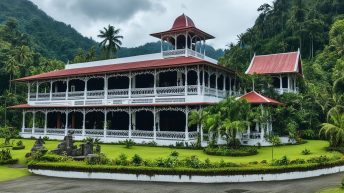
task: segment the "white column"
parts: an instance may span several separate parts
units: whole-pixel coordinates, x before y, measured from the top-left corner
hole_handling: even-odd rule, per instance
[[[287,77],[288,81],[288,86],[287,84],[288,90],[288,92],[290,92],[290,88],[291,84],[290,85],[291,78],[290,80],[290,75],[288,73]]]
[[[197,66],[197,91],[198,95],[201,95],[201,91],[200,88],[201,90],[200,83],[200,68],[198,64]]]
[[[216,97],[218,97],[218,74],[217,69],[215,73],[216,77],[216,80],[215,84],[216,90]]]
[[[69,78],[67,78],[66,81],[66,100],[68,100],[68,96],[69,86]]]
[[[88,99],[87,98],[87,86],[88,78],[85,78],[84,81],[85,82],[84,87],[84,100]]]
[[[188,55],[187,50],[188,52],[188,44],[187,37],[188,33],[186,31],[185,38],[185,57],[189,56]]]
[[[108,96],[108,79],[106,74],[105,73],[104,80],[104,99],[107,100]]]
[[[174,36],[175,42],[175,50],[177,50],[177,36],[176,35]]]
[[[203,124],[201,124],[200,127],[200,136],[201,144],[204,140],[203,135]]]
[[[68,123],[69,125],[68,120],[68,116],[69,112],[67,110],[65,113],[65,136],[67,136],[68,132]]]
[[[27,84],[28,88],[28,91],[27,102],[31,101],[30,100],[30,96],[31,92],[30,94],[31,83],[29,81]]]
[[[153,113],[153,118],[154,122],[153,129],[153,134],[154,132],[153,136],[154,142],[156,139],[156,109],[154,106]]]
[[[132,84],[132,75],[130,70],[129,75],[129,83],[128,94],[128,98],[131,98],[131,94]]]
[[[86,112],[84,108],[83,110],[83,119],[82,132],[82,136],[85,136],[85,120]]]
[[[264,135],[265,131],[264,133],[264,128],[262,123],[260,123],[259,126],[261,130],[261,134],[260,138],[263,139],[264,139]]]
[[[226,80],[227,78],[225,74],[223,76],[223,89],[224,97],[227,96],[226,87]]]
[[[23,109],[22,116],[23,116],[22,121],[22,132],[24,132],[25,124],[25,117],[26,113]]]
[[[156,88],[156,80],[157,82],[156,77],[157,73],[156,75],[156,69],[154,69],[154,95],[155,97],[157,93]]]
[[[47,109],[44,113],[45,117],[44,128],[44,135],[48,134],[47,133],[47,120],[48,122],[47,117],[47,113],[48,115]]]
[[[131,139],[131,124],[132,126],[131,122],[132,120],[131,113],[131,109],[129,106],[129,113],[128,111],[129,115],[129,128],[128,126],[129,132],[128,131],[129,136],[129,139]]]
[[[50,84],[50,92],[49,99],[51,102],[52,98],[52,89],[53,81],[51,79]]]
[[[187,80],[188,82],[187,77],[188,71],[187,73],[187,68],[185,65],[184,69],[185,75],[185,85],[184,83],[185,89],[185,95],[186,97],[188,93],[187,90],[188,90],[187,87]]]
[[[39,90],[38,92],[39,86],[38,81],[36,81],[36,100],[38,100],[38,94]]]
[[[203,69],[202,72],[202,80],[203,78],[202,83],[202,95],[204,95],[205,89],[205,69],[203,64],[202,69]]]
[[[33,112],[33,121],[32,130],[32,134],[36,133],[34,132],[35,130],[35,113],[37,112],[33,111],[32,114]]]
[[[297,79],[296,75],[294,75],[294,91],[296,91],[296,83]]]
[[[107,129],[107,111],[105,108],[104,113],[104,138],[106,138],[106,135],[107,131],[106,133]]]
[[[189,110],[187,105],[186,108],[186,112],[185,110],[186,119],[185,124],[186,122],[185,129],[185,140],[189,140],[188,131],[188,116]]]

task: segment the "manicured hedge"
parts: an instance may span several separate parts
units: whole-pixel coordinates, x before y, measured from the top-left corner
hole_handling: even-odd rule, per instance
[[[25,146],[14,146],[13,145],[12,150],[18,150],[25,149]]]
[[[310,163],[297,165],[277,166],[264,166],[260,165],[249,167],[235,167],[213,168],[204,169],[182,168],[181,167],[177,168],[148,167],[140,166],[126,166],[104,165],[87,165],[82,162],[63,162],[52,163],[42,162],[30,163],[28,166],[29,169],[42,169],[60,171],[68,171],[91,172],[118,173],[137,174],[137,175],[142,174],[151,176],[160,174],[164,175],[199,175],[203,176],[226,175],[234,175],[257,174],[269,174],[291,172],[312,170],[344,165],[344,160],[340,159],[340,160],[328,162],[324,164],[314,163]]]
[[[218,147],[214,148],[206,147],[208,148],[204,148],[204,153],[205,153],[209,155],[226,156],[234,156],[232,157],[239,156],[249,156],[258,154],[257,148],[255,147],[241,147],[237,149],[230,149],[226,147]]]
[[[14,164],[18,163],[18,159],[12,159],[8,160],[0,161],[0,165],[10,164]]]

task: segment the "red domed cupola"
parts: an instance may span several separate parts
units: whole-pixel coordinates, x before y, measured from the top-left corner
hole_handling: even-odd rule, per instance
[[[160,38],[162,42],[161,50],[164,57],[176,57],[182,55],[189,56],[189,55],[193,56],[197,56],[203,58],[205,53],[205,41],[209,39],[213,39],[213,36],[197,28],[194,23],[192,19],[184,14],[182,14],[176,18],[172,26],[169,30],[157,33],[150,34],[154,37]],[[166,49],[163,47],[167,47]]]
[[[191,18],[187,16],[184,14],[181,15],[175,19],[175,20],[171,29],[174,30],[182,28],[191,27],[196,27],[194,23]]]

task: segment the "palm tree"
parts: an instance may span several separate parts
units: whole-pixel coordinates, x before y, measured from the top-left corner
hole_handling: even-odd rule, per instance
[[[104,26],[104,31],[102,30],[100,30],[100,34],[97,36],[103,39],[100,43],[99,45],[101,46],[107,59],[112,58],[115,53],[119,50],[122,43],[120,39],[123,39],[123,36],[119,35],[120,29],[115,29],[115,27],[110,25],[106,29]]]
[[[9,73],[10,77],[9,82],[9,90],[11,91],[12,84],[11,83],[13,79],[16,75],[18,75],[20,67],[18,64],[17,60],[13,57],[12,56],[5,62],[5,66],[4,68],[5,72]]]
[[[232,121],[230,118],[227,118],[221,123],[220,128],[220,133],[226,137],[227,145],[235,147],[240,144],[235,143],[237,142],[236,137],[237,133],[240,132],[244,131],[247,127],[247,121],[239,120]]]
[[[24,65],[28,63],[32,60],[32,53],[29,47],[24,45],[19,47],[18,46],[15,50],[15,53],[14,54],[17,61],[22,65]]]
[[[200,130],[200,135],[201,139],[199,140],[203,141],[203,125],[205,122],[206,118],[208,114],[207,112],[202,109],[201,109],[197,111],[196,110],[191,112],[188,119],[188,124],[189,126],[196,125],[199,127],[201,127]]]
[[[344,113],[342,112],[337,108],[336,108],[329,112],[328,120],[327,123],[324,123],[323,122],[322,127],[319,133],[321,135],[323,135],[329,140],[330,144],[331,147],[335,147],[340,145],[343,144],[344,140]]]

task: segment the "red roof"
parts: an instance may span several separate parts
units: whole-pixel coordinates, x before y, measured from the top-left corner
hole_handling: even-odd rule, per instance
[[[48,105],[46,106],[42,105],[38,105],[34,106],[27,104],[21,104],[8,107],[8,108],[13,109],[21,109],[40,108],[91,108],[101,108],[108,107],[106,108],[117,107],[143,107],[150,106],[148,107],[156,106],[154,107],[165,106],[185,106],[185,105],[189,106],[206,105],[210,105],[215,103],[205,102],[191,102],[189,103],[177,103],[173,104],[169,103],[151,104],[122,104],[106,105],[102,105],[82,106],[56,106]]]
[[[238,98],[243,99],[245,99],[249,102],[247,103],[256,104],[268,104],[279,105],[283,104],[275,100],[264,96],[254,91],[252,91]]]
[[[302,70],[300,53],[299,51],[297,52],[282,53],[267,55],[256,55],[252,58],[251,63],[249,67],[246,72],[246,74],[255,74],[253,73],[261,74],[271,74],[292,73],[298,73],[302,75]]]
[[[99,74],[109,72],[121,72],[131,70],[142,70],[147,69],[175,67],[182,66],[200,64],[205,64],[210,65],[216,68],[220,68],[224,70],[229,71],[229,69],[222,66],[213,64],[204,60],[193,57],[175,57],[177,58],[172,58],[152,60],[133,62],[117,64],[99,66],[69,69],[58,70],[40,74],[16,79],[18,81],[27,81],[34,80],[47,79],[65,77],[94,74]]]
[[[171,29],[171,30],[180,29],[178,28],[192,27],[196,27],[194,23],[190,17],[189,17],[184,14],[181,15],[175,19],[175,20]]]
[[[215,37],[197,28],[194,23],[192,19],[184,14],[182,14],[176,18],[173,24],[171,29],[163,32],[161,32],[150,34],[153,36],[158,38],[162,38],[160,37],[167,34],[173,34],[186,31],[191,32],[197,34],[201,37],[203,37],[206,39],[212,39]]]

